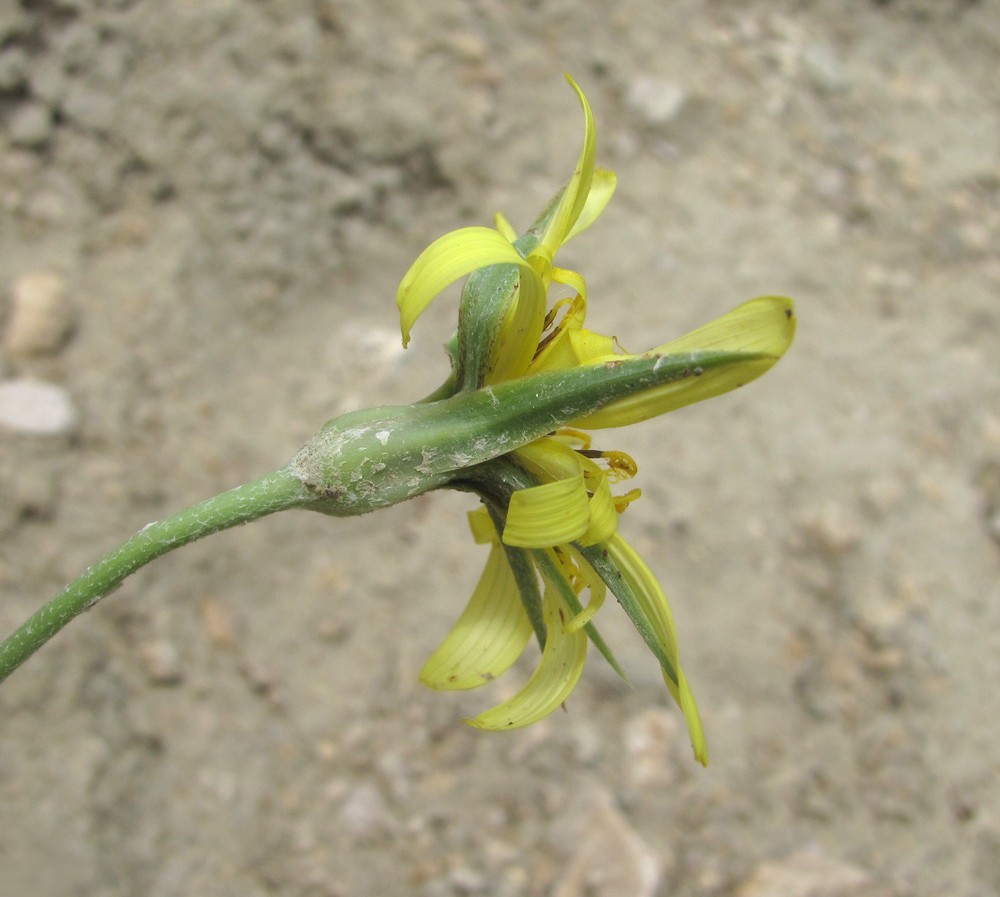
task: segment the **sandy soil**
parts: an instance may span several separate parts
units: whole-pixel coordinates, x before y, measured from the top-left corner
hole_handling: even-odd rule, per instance
[[[810,2],[426,3],[315,0],[167,3],[6,0],[0,7],[0,276],[8,327],[13,293],[31,271],[57,274],[68,303],[47,344],[3,352],[4,382],[32,376],[65,389],[78,417],[62,436],[0,431],[0,627],[5,633],[104,551],[148,521],[284,463],[327,418],[353,407],[420,397],[442,379],[455,306],[442,298],[401,352],[393,300],[398,280],[418,251],[444,231],[504,214],[523,227],[568,174],[576,155],[580,111],[561,75],[571,71],[588,92],[598,120],[600,162],[619,171],[620,192],[602,220],[560,258],[589,278],[593,326],[637,350],[664,341],[754,295],[782,292],[798,299],[800,335],[785,361],[750,389],[605,438],[637,457],[644,494],[622,523],[672,595],[687,669],[704,711],[713,762],[697,767],[649,656],[611,603],[601,624],[636,684],[631,691],[595,658],[563,714],[510,736],[480,734],[461,723],[523,682],[532,657],[489,693],[436,694],[419,686],[416,673],[463,605],[485,557],[466,535],[467,496],[438,493],[354,522],[289,513],[211,539],[157,562],[72,626],[0,688],[0,893],[32,895],[385,895],[655,895],[988,897],[1000,893],[1000,364],[1000,6],[991,1]]]

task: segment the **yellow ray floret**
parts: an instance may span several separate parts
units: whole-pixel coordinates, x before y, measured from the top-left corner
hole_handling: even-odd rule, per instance
[[[567,633],[566,627],[573,614],[558,588],[547,580],[543,601],[546,639],[540,663],[522,690],[512,698],[468,721],[473,727],[491,730],[506,730],[526,726],[543,718],[561,705],[574,688],[582,673],[586,657],[588,637],[582,629]]]
[[[594,175],[594,164],[596,152],[596,128],[591,107],[583,92],[572,78],[567,75],[567,80],[577,95],[583,109],[585,118],[585,131],[584,140],[574,172],[562,195],[558,206],[541,237],[538,248],[531,254],[544,258],[550,264],[559,247],[566,241],[580,217],[587,201]],[[610,192],[605,202],[610,198]]]
[[[520,255],[510,242],[497,231],[487,227],[466,227],[442,236],[421,253],[401,281],[397,294],[397,305],[400,311],[401,327],[404,347],[408,345],[413,324],[435,297],[449,285],[479,268],[505,263],[516,265],[521,273],[518,303],[526,305],[531,312],[525,316],[538,321],[539,331],[545,310],[545,288],[532,267]]]
[[[442,644],[427,661],[420,673],[420,680],[429,687],[442,690],[476,688],[492,680],[507,670],[522,653],[532,633],[532,627],[524,611],[517,585],[502,547],[493,545],[484,571],[464,611]]]
[[[754,299],[742,304],[727,314],[679,338],[646,353],[663,357],[689,355],[693,376],[667,383],[612,403],[594,414],[572,422],[572,426],[587,429],[617,427],[637,423],[684,406],[716,396],[742,386],[766,373],[786,351],[794,336],[795,320],[791,300],[773,296]],[[732,363],[698,369],[699,353],[723,353],[735,356]],[[621,359],[623,355],[605,355],[586,359],[580,363],[599,363]]]
[[[503,537],[504,544],[529,548],[542,548],[573,541],[585,535],[590,527],[590,504],[584,481],[584,476],[581,472],[571,477],[516,491],[511,495]]]
[[[616,534],[606,543],[609,555],[633,591],[645,615],[651,624],[671,666],[663,669],[664,679],[668,689],[680,708],[686,720],[695,756],[703,765],[707,765],[707,747],[696,702],[680,665],[675,627],[672,613],[661,588],[649,568],[621,536]]]

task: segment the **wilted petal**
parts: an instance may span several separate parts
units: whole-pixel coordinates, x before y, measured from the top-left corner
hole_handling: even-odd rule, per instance
[[[578,541],[583,545],[590,545],[607,540],[617,530],[618,515],[611,492],[607,475],[602,470],[597,477],[588,480],[593,491],[589,501],[590,521],[587,531]]]
[[[574,632],[588,625],[604,603],[607,592],[606,584],[577,550],[570,548],[570,555],[572,562],[572,574],[576,582],[575,589],[579,594],[585,589],[591,594],[587,606],[578,611],[566,625],[566,632]],[[569,562],[562,561],[564,568],[570,566]]]
[[[492,548],[480,580],[461,616],[444,641],[425,664],[420,674],[420,680],[432,688],[442,690],[475,688],[492,680],[507,670],[521,654],[532,633],[532,626],[524,610],[515,580],[502,548],[498,544]]]
[[[545,313],[545,288],[532,267],[523,265],[515,298],[509,308],[499,333],[494,354],[484,380],[485,386],[522,376],[533,356],[542,332]]]
[[[544,437],[518,449],[516,453],[518,460],[529,472],[542,481],[570,479],[576,477],[584,472],[584,458],[566,443],[557,439]]]
[[[681,668],[673,616],[666,598],[655,577],[639,556],[620,535],[615,534],[606,544],[609,556],[627,582],[639,603],[642,612],[651,625],[664,658],[663,671],[664,679],[669,691],[681,709],[687,723],[695,756],[703,765],[707,764],[707,747],[696,702]]]
[[[502,213],[496,212],[494,215],[494,223],[496,228],[499,233],[512,243],[519,237],[516,230]]]
[[[494,525],[485,506],[481,506],[467,513],[469,526],[476,544],[499,544],[499,538]]]
[[[526,726],[543,718],[561,705],[575,686],[583,670],[587,648],[587,634],[581,629],[568,634],[565,627],[571,616],[570,609],[556,587],[547,581],[544,602],[547,636],[540,663],[523,689],[514,697],[468,721],[473,727],[491,730],[506,730]]]
[[[504,544],[528,548],[543,548],[571,542],[583,536],[589,528],[590,516],[589,501],[582,472],[572,477],[517,491],[511,494],[503,536]]]
[[[585,130],[584,141],[574,173],[562,195],[559,205],[542,236],[538,247],[532,255],[537,254],[551,261],[560,245],[565,241],[579,218],[588,198],[594,173],[594,163],[596,151],[596,129],[592,111],[586,97],[575,81],[567,74],[567,80],[579,98],[585,117]]]
[[[538,373],[551,370],[563,370],[626,356],[619,354],[615,338],[582,328],[582,316],[572,316],[568,315],[564,325],[531,363],[528,373]]]
[[[592,183],[584,205],[575,223],[570,230],[563,241],[564,244],[591,225],[600,215],[614,194],[617,184],[617,179],[614,172],[606,169],[595,169]]]
[[[716,396],[739,387],[759,377],[771,368],[789,347],[795,332],[795,319],[791,300],[781,297],[763,297],[748,301],[727,314],[647,354],[675,360],[685,357],[691,372],[690,376],[672,381],[612,403],[594,414],[572,422],[571,426],[589,429],[624,426],[642,421],[681,407]],[[627,356],[609,354],[603,358],[592,358],[591,363],[620,359]]]
[[[570,335],[582,327],[586,313],[586,293],[585,289],[577,291],[578,295],[573,300],[565,299],[557,303],[550,315],[554,314],[562,304],[569,306],[550,332],[545,335],[525,373],[530,374],[548,370],[559,370],[572,367],[579,364],[569,340]]]
[[[397,296],[404,346],[408,345],[412,325],[433,299],[449,285],[475,270],[492,265],[508,263],[516,265],[521,269],[519,304],[524,303],[533,310],[531,314],[522,313],[522,317],[538,318],[539,324],[544,315],[544,288],[533,269],[519,254],[512,244],[496,230],[483,227],[467,227],[449,233],[436,240],[421,253],[401,281]]]

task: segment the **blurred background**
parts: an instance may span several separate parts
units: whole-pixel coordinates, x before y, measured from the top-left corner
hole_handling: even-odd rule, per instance
[[[643,495],[621,522],[672,598],[687,672],[703,709],[712,763],[700,768],[651,658],[612,601],[597,621],[634,682],[631,690],[594,654],[565,710],[529,729],[497,736],[468,729],[462,720],[514,693],[535,664],[532,653],[491,689],[451,695],[423,690],[416,673],[462,609],[486,559],[464,522],[471,497],[443,492],[355,521],[291,512],[219,535],[159,561],[70,627],[0,688],[0,893],[143,895],[693,897],[986,897],[1000,892],[1000,718],[994,693],[1000,665],[1000,7],[992,0],[495,2],[4,0],[0,12],[0,622],[4,634],[99,556],[147,522],[285,463],[327,418],[356,407],[417,399],[443,380],[458,291],[438,298],[401,351],[394,298],[399,279],[424,245],[456,226],[489,223],[497,209],[524,229],[573,170],[581,133],[580,107],[562,76],[573,73],[596,111],[599,164],[617,170],[620,190],[599,223],[559,256],[589,279],[592,326],[637,352],[670,339],[757,294],[793,295],[800,319],[798,341],[774,372],[745,390],[598,440],[635,456]]]

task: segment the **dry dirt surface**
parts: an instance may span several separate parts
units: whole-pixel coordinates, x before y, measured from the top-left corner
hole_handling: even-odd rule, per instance
[[[325,420],[349,408],[420,398],[443,379],[456,296],[441,297],[401,351],[393,296],[415,254],[444,231],[505,215],[523,228],[572,171],[581,132],[579,107],[562,74],[570,71],[588,93],[598,121],[599,163],[618,171],[620,190],[602,220],[559,257],[589,278],[592,325],[635,351],[663,342],[757,294],[795,296],[800,322],[798,341],[776,370],[744,391],[600,439],[635,456],[643,495],[621,524],[671,594],[688,674],[703,707],[712,763],[698,767],[651,659],[612,601],[598,619],[634,684],[629,689],[595,654],[564,711],[516,734],[482,734],[461,721],[512,693],[534,666],[532,654],[487,691],[442,695],[419,686],[417,671],[461,610],[486,557],[466,531],[471,497],[440,492],[355,521],[287,512],[164,557],[70,627],[0,687],[0,893],[14,896],[516,897],[988,897],[1000,893],[1000,221],[1000,3],[950,0],[397,2],[313,0],[2,0],[0,11],[0,625],[5,634],[103,552],[147,522],[285,463]]]

